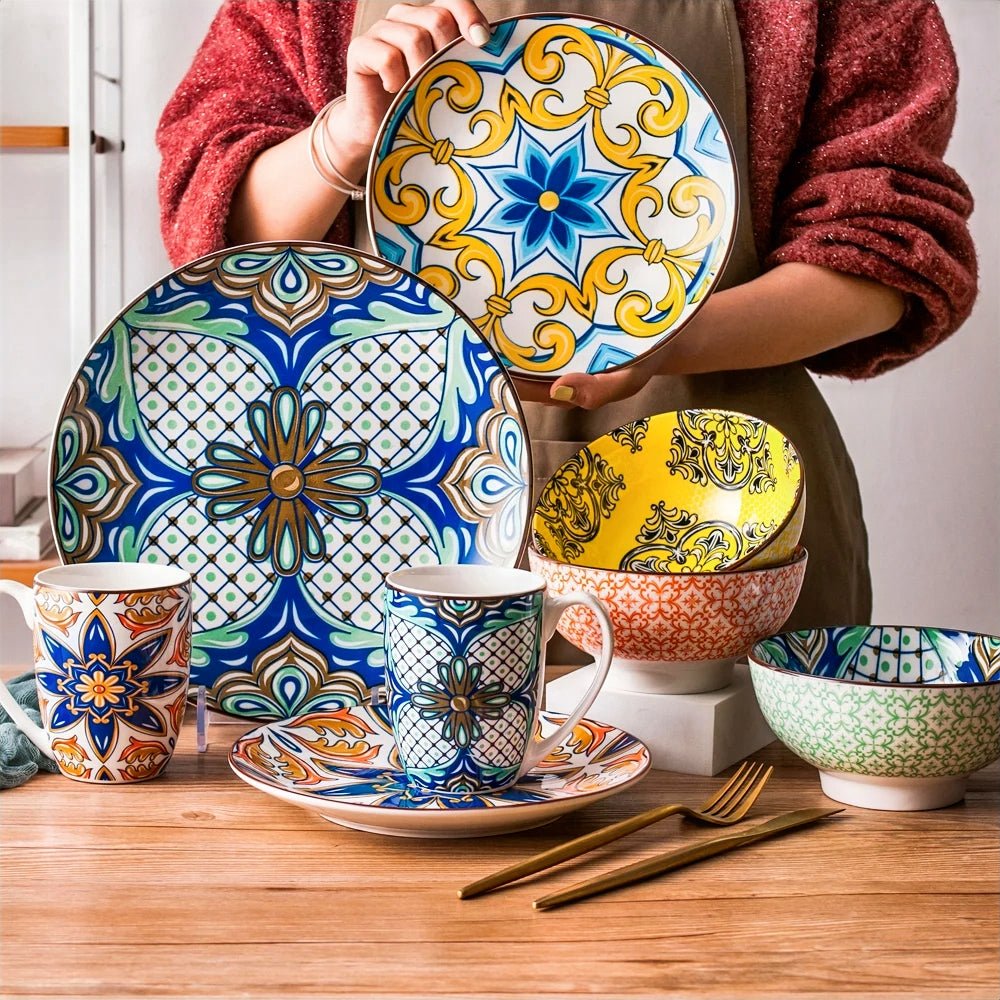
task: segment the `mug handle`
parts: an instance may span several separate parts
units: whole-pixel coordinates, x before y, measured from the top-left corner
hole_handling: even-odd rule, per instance
[[[535,741],[528,749],[523,763],[518,773],[518,779],[562,743],[592,704],[600,692],[610,668],[614,651],[613,631],[609,615],[603,604],[593,595],[583,592],[574,592],[567,595],[555,596],[546,595],[542,623],[542,651],[553,635],[563,612],[571,606],[580,604],[589,608],[597,617],[602,635],[602,647],[595,674],[590,686],[579,703],[557,730],[544,739]],[[538,701],[540,704],[545,675],[541,674],[539,681]]]
[[[22,707],[11,694],[4,683],[0,680],[0,703],[20,731],[46,756],[51,759],[56,759],[45,731],[29,718]],[[32,589],[14,581],[0,580],[0,593],[6,593],[15,599],[20,607],[29,629],[34,630],[34,597]]]

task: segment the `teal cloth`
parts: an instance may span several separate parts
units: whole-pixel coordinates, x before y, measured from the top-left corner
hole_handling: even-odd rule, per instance
[[[6,789],[23,784],[41,770],[54,772],[58,770],[56,763],[42,753],[13,723],[5,709],[0,705],[0,789]],[[33,672],[27,672],[7,682],[7,687],[15,699],[25,710],[29,718],[37,724],[41,724],[35,676]]]

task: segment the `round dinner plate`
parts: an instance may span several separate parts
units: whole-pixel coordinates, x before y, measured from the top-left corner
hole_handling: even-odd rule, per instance
[[[723,272],[737,217],[737,181],[732,146],[709,96],[683,66],[652,43],[611,22],[559,13],[501,19],[483,49],[459,39],[442,49],[417,72],[390,107],[375,143],[368,178],[367,214],[372,243],[381,255],[422,275],[472,317],[514,373],[547,381],[569,372],[596,372],[626,366],[673,336],[691,318]]]
[[[536,827],[635,784],[651,767],[649,751],[640,740],[615,727],[584,719],[574,727],[572,742],[554,751],[508,790],[490,794],[436,795],[409,786],[400,767],[397,750],[385,715],[368,704],[266,724],[237,739],[228,756],[234,773],[253,787],[287,802],[315,812],[332,823],[368,832],[412,838],[457,838],[491,836]],[[540,725],[543,738],[565,720],[565,716],[540,712]]]
[[[406,564],[516,563],[526,535],[531,472],[524,420],[506,370],[477,329],[431,286],[391,263],[333,245],[259,244],[224,251],[184,265],[139,297],[95,340],[74,379],[58,420],[52,450],[50,502],[57,549],[64,562],[137,561],[175,565],[194,574],[192,686],[205,686],[209,705],[230,715],[277,719],[361,702],[383,675],[380,593],[385,574]],[[155,607],[141,611],[154,622]]]

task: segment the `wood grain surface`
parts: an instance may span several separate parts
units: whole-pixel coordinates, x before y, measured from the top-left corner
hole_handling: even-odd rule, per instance
[[[24,561],[10,560],[0,561],[0,579],[12,580],[31,587],[37,573],[59,565],[58,559],[54,558],[37,561]]]
[[[0,795],[0,988],[4,997],[214,997],[640,997],[796,1000],[818,997],[996,1000],[1000,986],[998,898],[998,765],[973,775],[964,804],[926,813],[888,813],[850,809],[817,825],[565,909],[534,912],[532,898],[666,849],[717,836],[718,831],[673,818],[548,872],[473,900],[458,900],[457,887],[537,851],[669,800],[699,803],[722,780],[655,771],[634,788],[535,831],[477,840],[417,841],[354,832],[253,790],[230,773],[226,750],[246,725],[213,725],[208,753],[196,753],[191,712],[177,754],[163,778],[130,787],[93,787],[46,773]],[[754,810],[733,832],[784,810],[827,805],[814,770],[776,743],[756,756],[776,769]]]
[[[64,148],[69,146],[69,126],[47,126],[0,126],[0,148],[6,149],[17,148]]]

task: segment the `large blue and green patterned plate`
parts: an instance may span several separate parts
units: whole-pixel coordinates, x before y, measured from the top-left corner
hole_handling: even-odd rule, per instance
[[[117,560],[175,564],[195,575],[192,683],[207,687],[209,706],[237,716],[277,719],[361,703],[383,675],[380,595],[384,574],[405,564],[516,562],[526,537],[531,476],[528,442],[521,411],[504,367],[474,325],[428,284],[390,263],[333,245],[251,245],[206,257],[175,271],[132,303],[93,344],[68,392],[53,441],[50,504],[58,551],[65,563]]]
[[[375,144],[368,176],[368,225],[377,252],[426,278],[472,317],[515,374],[528,379],[549,380],[569,372],[596,372],[627,366],[677,333],[693,316],[719,278],[728,256],[737,218],[737,183],[733,148],[709,95],[683,66],[651,42],[609,21],[559,14],[510,17],[495,24],[490,42],[480,49],[461,39],[440,50],[409,82],[391,106]]]

